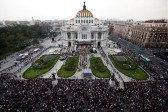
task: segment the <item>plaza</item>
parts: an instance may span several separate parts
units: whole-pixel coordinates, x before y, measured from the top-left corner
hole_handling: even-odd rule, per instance
[[[43,1],[34,2],[27,8],[32,10],[34,15],[38,11],[37,17],[41,16],[49,17],[53,16],[57,19],[62,15],[61,20],[34,20],[34,18],[30,21],[5,21],[0,24],[0,60],[0,87],[0,111],[5,112],[40,112],[125,112],[166,112],[168,109],[168,65],[167,61],[168,49],[163,49],[159,48],[153,49],[155,47],[167,47],[167,22],[164,20],[134,21],[132,19],[124,21],[109,19],[118,12],[118,18],[120,15],[124,18],[129,17],[135,10],[138,15],[132,15],[139,19],[144,16],[146,12],[152,17],[152,12],[158,12],[159,7],[154,5],[153,11],[149,13],[150,10],[146,11],[147,2],[144,0],[143,2],[139,1],[129,3],[127,0],[123,1],[105,1],[89,1],[88,4],[84,3],[78,7],[78,1],[49,1],[45,0]],[[13,10],[20,7],[22,3],[26,6],[30,2],[25,0],[13,5],[15,2],[9,7]],[[143,8],[145,12],[141,15],[138,11],[139,8]],[[73,10],[77,12],[73,16],[70,14]],[[33,6],[41,11],[33,10]],[[26,15],[29,13],[23,10]],[[150,0],[150,5],[156,2],[151,2]],[[127,13],[128,9],[132,12]],[[20,13],[24,7],[21,7]],[[116,2],[120,3],[115,6]],[[130,5],[127,9],[124,8]],[[130,7],[135,9],[130,10]],[[104,16],[105,12],[108,15]],[[2,4],[2,10],[4,5]],[[16,14],[10,14],[11,16]],[[68,20],[62,20],[63,18]],[[5,3],[10,4],[10,2]]]
[[[19,63],[15,63],[15,65],[10,66],[7,63],[8,67],[0,72],[3,73],[7,72],[15,75],[13,77],[20,79],[26,80],[24,79],[41,78],[49,78],[60,79],[64,78],[73,79],[82,79],[86,78],[84,74],[87,74],[86,71],[91,71],[89,72],[90,76],[89,79],[114,78],[119,84],[119,88],[124,88],[124,82],[134,81],[136,79],[129,77],[119,70],[114,65],[108,55],[116,55],[122,53],[124,53],[122,49],[113,41],[109,40],[108,30],[107,26],[104,26],[101,21],[93,16],[92,12],[86,9],[86,5],[84,1],[83,9],[79,11],[76,15],[76,17],[68,21],[66,25],[61,27],[61,34],[54,38],[53,37],[51,42],[49,38],[44,40],[37,46],[31,48],[27,51],[26,51],[29,57]],[[60,55],[47,69],[41,67],[40,69],[34,65],[43,66],[48,65],[46,60],[43,60],[43,57],[52,55]],[[116,56],[116,59],[122,61],[128,60],[123,56]],[[31,77],[28,78],[25,74],[29,74]],[[29,52],[33,51],[33,53]]]
[[[9,73],[15,74],[12,76],[17,79],[21,79],[26,80],[22,76],[27,69],[31,67],[34,62],[44,55],[55,54],[60,54],[58,55],[67,54],[68,57],[78,56],[80,58],[79,59],[76,70],[73,75],[71,75],[65,78],[71,79],[85,79],[84,74],[84,69],[91,69],[90,66],[90,59],[93,57],[97,57],[101,59],[103,63],[107,68],[110,72],[110,75],[107,77],[105,78],[109,78],[114,77],[119,83],[119,88],[124,88],[124,82],[134,81],[135,80],[129,77],[128,77],[117,70],[112,63],[108,57],[108,55],[115,55],[122,52],[122,50],[118,47],[112,47],[113,46],[113,42],[111,42],[111,48],[110,49],[108,45],[103,47],[95,48],[97,52],[96,53],[90,52],[91,47],[82,46],[77,48],[79,49],[73,49],[76,47],[72,46],[66,46],[60,47],[59,45],[61,42],[61,35],[55,37],[56,42],[51,42],[50,39],[43,41],[43,43],[40,43],[40,46],[42,46],[39,51],[34,53],[27,59],[19,64],[15,67],[10,70],[9,69]],[[63,77],[58,76],[58,72],[61,68],[66,63],[66,59],[64,60],[62,60],[58,59],[54,66],[47,72],[37,77],[40,78],[53,78],[53,74],[54,74],[54,78],[58,79],[62,79],[66,77],[62,76]],[[91,77],[88,78],[90,79],[101,79],[100,77],[96,77],[91,71]],[[32,48],[32,50],[34,49],[36,48]]]

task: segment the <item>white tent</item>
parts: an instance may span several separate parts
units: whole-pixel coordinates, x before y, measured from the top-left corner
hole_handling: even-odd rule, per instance
[[[93,48],[93,51],[97,50],[95,49],[97,48]]]
[[[115,52],[118,53],[122,52],[122,49],[117,48],[112,50]]]
[[[57,79],[53,81],[52,82],[52,86],[54,87],[58,84],[58,80]]]
[[[110,79],[109,81],[109,85],[112,87],[113,87],[115,86],[115,82]]]

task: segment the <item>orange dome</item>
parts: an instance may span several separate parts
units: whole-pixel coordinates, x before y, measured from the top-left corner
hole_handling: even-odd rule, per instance
[[[93,15],[90,11],[86,10],[83,10],[79,11],[76,15],[76,17],[93,17]]]
[[[83,10],[79,11],[76,15],[77,18],[82,17],[93,17],[93,14],[88,10],[86,10],[85,1],[84,3]]]

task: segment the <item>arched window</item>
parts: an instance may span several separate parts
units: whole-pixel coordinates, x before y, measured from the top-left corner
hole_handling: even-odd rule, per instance
[[[69,31],[67,34],[68,39],[71,39],[71,33]]]
[[[76,19],[76,24],[78,22]]]
[[[78,35],[79,34],[75,33],[75,39],[78,39]]]
[[[86,23],[88,23],[88,20],[86,20]]]
[[[84,22],[85,24],[85,19]]]
[[[93,19],[92,22],[93,24]]]
[[[91,33],[91,39],[94,39],[94,33]]]
[[[90,24],[90,19],[89,22]]]
[[[87,39],[87,34],[85,34],[85,39]]]

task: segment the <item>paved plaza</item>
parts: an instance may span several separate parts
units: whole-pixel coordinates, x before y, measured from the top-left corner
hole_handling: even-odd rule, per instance
[[[71,47],[71,48],[64,46],[66,47],[60,48],[58,45],[59,41],[55,42],[51,42],[51,39],[45,39],[40,45],[32,47],[30,49],[19,52],[7,57],[6,59],[2,60],[1,68],[0,69],[1,73],[10,73],[14,75],[12,77],[16,79],[21,79],[25,80],[22,77],[23,74],[32,64],[34,62],[38,59],[43,55],[48,54],[59,54],[63,52],[71,52],[71,51],[75,49]],[[110,54],[116,54],[116,52],[111,50],[111,49],[104,48],[100,50],[97,50],[97,53],[93,54],[87,52],[89,51],[80,51],[80,55],[79,56],[80,60],[78,69],[75,74],[71,77],[68,78],[71,79],[83,79],[83,71],[85,68],[89,68],[90,65],[89,60],[90,56],[99,57],[101,57],[104,63],[104,65],[106,65],[111,72],[111,75],[114,75],[116,79],[120,82],[123,80],[121,79],[122,75],[112,66],[111,65],[107,55]],[[66,60],[63,61],[59,60],[58,60],[54,67],[48,72],[38,77],[45,78],[52,78],[52,74],[55,73],[55,78],[60,79],[62,78],[57,76],[57,72],[65,62]],[[19,54],[23,52],[29,52],[30,50],[41,47],[40,48],[40,50],[38,52],[34,53],[22,62],[20,62],[16,65],[14,65],[14,62]],[[124,81],[129,81],[132,80],[127,77],[123,77]],[[99,79],[93,75],[92,75],[91,79]],[[57,40],[59,39],[59,35],[56,39]],[[106,57],[101,56],[103,55],[106,55]],[[121,83],[121,87],[124,85]],[[70,51],[69,50],[70,48]]]
[[[43,42],[38,45],[31,48],[30,49],[19,52],[7,57],[6,59],[2,60],[1,68],[0,69],[1,73],[10,73],[14,75],[12,77],[16,79],[21,79],[25,80],[26,79],[22,78],[23,73],[38,59],[43,55],[48,54],[58,54],[67,53],[69,57],[70,56],[73,56],[72,51],[76,50],[76,46],[70,47],[65,46],[61,47],[59,46],[60,40],[60,35],[55,38],[56,42],[52,42],[50,38],[44,39]],[[110,48],[106,46],[104,47],[96,48],[97,53],[90,53],[88,48],[82,47],[80,48],[79,53],[79,62],[77,72],[72,76],[67,79],[84,79],[84,74],[83,76],[84,69],[86,69],[90,67],[89,58],[92,56],[97,57],[101,57],[102,60],[105,66],[107,66],[110,71],[112,77],[113,77],[119,82],[119,86],[120,88],[124,88],[124,86],[123,82],[126,82],[135,81],[131,78],[126,76],[117,70],[111,62],[109,58],[108,59],[108,55],[112,54],[116,54],[123,51],[119,48],[115,47]],[[57,62],[52,69],[48,72],[38,77],[41,78],[53,78],[51,74],[55,74],[55,78],[58,79],[62,79],[62,78],[57,76],[57,73],[58,71],[65,62],[67,60],[58,60]],[[39,51],[36,52],[32,54],[26,59],[22,62],[21,62],[16,65],[14,65],[14,62],[19,54],[19,53],[24,52],[28,52],[33,49],[36,49],[34,48],[39,48]],[[91,78],[92,79],[100,79],[92,75]],[[122,57],[118,57],[119,59],[121,58],[122,60]]]

